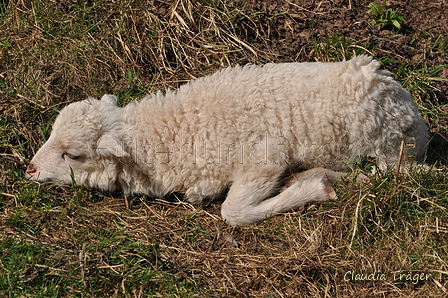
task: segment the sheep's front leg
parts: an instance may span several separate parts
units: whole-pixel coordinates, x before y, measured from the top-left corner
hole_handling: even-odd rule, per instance
[[[290,211],[310,202],[317,201],[325,201],[337,198],[331,183],[332,179],[338,179],[346,174],[344,173],[339,173],[320,168],[316,168],[297,174],[282,190],[279,194],[273,197],[268,197],[276,190],[279,174],[274,176],[255,174],[242,176],[235,180],[230,189],[227,197],[223,204],[221,213],[223,218],[231,225],[244,224],[250,224],[257,221],[262,220],[274,215]]]

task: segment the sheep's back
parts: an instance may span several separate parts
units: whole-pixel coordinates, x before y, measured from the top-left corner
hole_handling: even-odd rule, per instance
[[[406,132],[411,135],[426,127],[409,94],[386,71],[378,70],[378,63],[365,56],[360,56],[349,61],[334,63],[293,63],[239,66],[225,69],[212,75],[197,79],[182,86],[176,91],[168,91],[166,95],[154,94],[127,107],[131,126],[139,143],[153,146],[152,153],[141,146],[139,154],[165,170],[153,172],[173,173],[174,184],[185,183],[174,179],[186,175],[196,182],[204,176],[217,180],[227,180],[235,167],[284,161],[308,168],[322,165],[337,170],[345,167],[345,161],[358,155],[376,156],[380,153],[395,154],[398,142]],[[157,160],[157,153],[163,150],[174,152],[166,163]],[[159,157],[170,155],[159,153]]]

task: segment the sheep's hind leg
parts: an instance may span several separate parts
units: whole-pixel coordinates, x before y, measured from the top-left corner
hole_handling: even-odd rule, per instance
[[[276,189],[278,177],[269,177],[265,175],[254,177],[242,177],[234,181],[223,204],[221,213],[223,217],[230,225],[245,224],[250,224],[259,220],[262,220],[274,215],[290,211],[310,202],[317,201],[324,201],[336,199],[336,194],[331,185],[332,179],[338,179],[346,175],[346,173],[340,173],[320,168],[316,168],[296,174],[286,186],[282,188],[280,193],[274,197],[268,198],[271,193]]]

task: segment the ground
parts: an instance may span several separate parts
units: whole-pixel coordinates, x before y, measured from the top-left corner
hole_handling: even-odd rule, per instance
[[[262,1],[181,0],[177,1],[84,1],[68,0],[42,1],[5,1],[0,6],[0,134],[0,297],[353,297],[445,297],[448,286],[447,210],[448,206],[448,97],[448,3],[444,1],[389,1],[390,5],[383,4],[382,15],[367,14],[371,1],[310,1],[306,0]],[[367,161],[359,162],[368,178],[360,184],[350,178],[335,184],[338,201],[317,204],[249,226],[229,227],[220,219],[220,202],[213,202],[197,207],[171,197],[166,200],[142,197],[126,198],[121,194],[105,194],[78,186],[56,186],[26,181],[23,177],[26,165],[47,137],[56,113],[67,103],[106,93],[118,94],[121,106],[154,90],[178,87],[185,82],[230,65],[253,63],[300,61],[337,61],[363,53],[373,55],[413,95],[433,136],[427,155],[428,170],[398,175],[391,171],[370,174],[366,169]]]

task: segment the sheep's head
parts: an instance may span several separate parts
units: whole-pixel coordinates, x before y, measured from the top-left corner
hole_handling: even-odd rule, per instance
[[[39,150],[33,158],[26,171],[26,177],[43,182],[52,182],[64,184],[71,184],[73,179],[78,183],[108,191],[113,191],[116,187],[116,180],[121,166],[120,159],[130,157],[121,143],[124,132],[121,110],[117,105],[115,96],[105,95],[99,100],[91,98],[86,100],[70,104],[62,110],[54,122],[52,131],[48,140]]]

